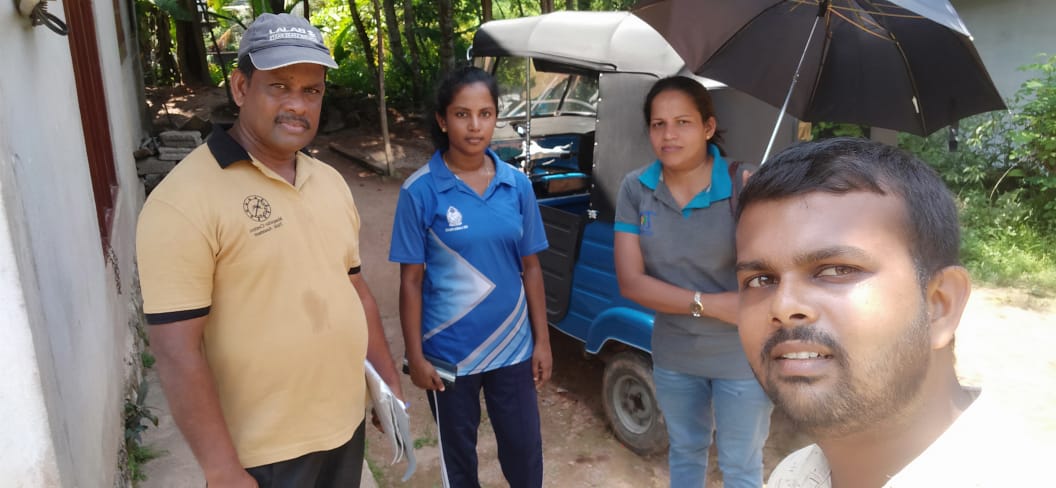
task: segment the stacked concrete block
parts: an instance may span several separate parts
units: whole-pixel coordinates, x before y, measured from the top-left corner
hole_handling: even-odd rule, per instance
[[[193,149],[202,144],[202,139],[200,133],[196,131],[180,131],[175,130],[162,132],[159,136],[161,143],[159,147],[159,159],[167,161],[180,161],[190,153]]]
[[[161,132],[156,140],[156,147],[149,151],[150,156],[137,161],[137,171],[148,194],[164,177],[181,160],[203,142],[200,131],[193,130],[172,130]],[[150,144],[154,146],[154,141]]]

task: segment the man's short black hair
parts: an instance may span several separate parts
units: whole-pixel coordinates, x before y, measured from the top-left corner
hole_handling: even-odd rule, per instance
[[[253,74],[257,69],[253,63],[251,57],[247,54],[238,58],[238,62],[237,67],[244,75],[247,79],[251,79]]]
[[[816,192],[840,194],[862,191],[886,195],[890,193],[902,198],[906,212],[907,239],[921,285],[925,286],[934,273],[946,267],[959,264],[960,229],[956,204],[951,193],[933,169],[907,152],[879,142],[854,138],[835,138],[812,142],[799,143],[784,150],[766,162],[751,178],[740,194],[736,216],[739,220],[745,208],[759,202],[776,200]]]

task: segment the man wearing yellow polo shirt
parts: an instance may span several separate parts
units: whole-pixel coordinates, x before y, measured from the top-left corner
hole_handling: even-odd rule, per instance
[[[361,275],[358,242],[359,216],[347,184],[335,169],[299,151],[316,136],[327,69],[337,67],[316,28],[295,16],[266,14],[258,18],[244,34],[239,52],[239,69],[231,73],[231,92],[241,112],[233,127],[216,127],[205,144],[184,159],[151,194],[140,217],[137,246],[145,308],[160,378],[176,421],[212,487],[358,487],[363,459],[365,397],[364,358],[368,358],[400,398],[402,393],[374,298]]]

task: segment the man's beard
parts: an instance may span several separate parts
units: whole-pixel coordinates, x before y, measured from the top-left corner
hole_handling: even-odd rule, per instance
[[[827,390],[806,392],[815,379],[804,377],[779,380],[770,375],[760,379],[758,370],[755,374],[777,408],[784,411],[796,429],[815,438],[836,438],[859,432],[898,416],[918,395],[930,364],[929,320],[926,310],[922,308],[910,326],[879,360],[869,364],[858,364],[859,371],[851,372],[852,357],[828,334],[812,326],[780,329],[772,335],[762,349],[763,364],[773,365],[770,350],[779,343],[790,339],[821,344],[830,349],[838,368],[837,383]],[[798,391],[785,393],[791,387]]]

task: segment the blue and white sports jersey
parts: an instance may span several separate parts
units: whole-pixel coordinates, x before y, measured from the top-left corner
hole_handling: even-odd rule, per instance
[[[394,262],[425,265],[422,289],[422,318],[423,352],[427,355],[457,364],[459,375],[475,374],[519,363],[531,358],[533,343],[522,276],[522,257],[538,253],[548,246],[542,221],[530,182],[525,175],[503,161],[490,148],[486,154],[494,161],[496,174],[482,197],[447,169],[438,151],[427,164],[407,178],[401,190],[394,220],[389,259]]]

